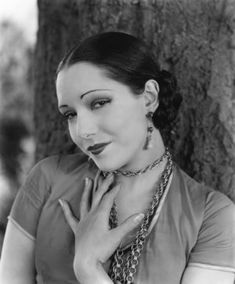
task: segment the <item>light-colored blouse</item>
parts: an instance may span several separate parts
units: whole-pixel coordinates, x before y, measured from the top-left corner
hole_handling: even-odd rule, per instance
[[[223,194],[198,183],[175,165],[170,183],[151,226],[151,231],[148,236],[142,253],[135,278],[135,283],[142,284],[179,284],[186,266],[194,266],[226,271],[235,271],[235,213],[234,204]],[[86,176],[93,178],[98,170],[90,166],[85,157],[79,154],[62,156],[52,156],[41,161],[32,169],[16,198],[9,218],[11,222],[28,237],[35,241],[35,263],[37,284],[73,284],[78,283],[73,272],[74,242],[74,235],[66,221],[61,207],[58,202],[60,198],[68,201],[75,216],[79,219],[79,205],[84,186],[84,180]]]

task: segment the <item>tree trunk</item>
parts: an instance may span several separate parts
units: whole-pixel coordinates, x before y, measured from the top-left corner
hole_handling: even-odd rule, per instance
[[[56,153],[76,151],[69,137],[65,122],[58,115],[54,80],[56,68],[64,53],[76,43],[91,35],[101,32],[114,30],[127,32],[143,39],[150,45],[153,52],[158,59],[162,68],[174,73],[178,81],[179,88],[184,100],[175,126],[167,140],[177,162],[183,169],[197,180],[205,183],[225,193],[235,201],[235,117],[234,109],[235,87],[235,2],[231,0],[176,0],[82,0],[38,0],[39,12],[39,28],[36,48],[35,69],[35,131],[37,146],[36,158],[40,159],[46,156]]]

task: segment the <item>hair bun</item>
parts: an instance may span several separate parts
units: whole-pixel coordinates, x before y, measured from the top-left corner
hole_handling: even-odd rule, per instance
[[[159,84],[160,91],[159,92],[159,106],[154,114],[153,120],[156,127],[160,129],[164,129],[171,128],[171,124],[175,119],[177,115],[182,99],[182,98],[178,91],[177,86],[177,81],[175,77],[169,72],[165,70],[163,70],[159,72],[159,76],[157,80]]]
[[[163,83],[167,85],[173,90],[175,90],[177,87],[177,82],[175,77],[169,72],[165,70],[161,70],[160,73],[160,78],[162,82]]]

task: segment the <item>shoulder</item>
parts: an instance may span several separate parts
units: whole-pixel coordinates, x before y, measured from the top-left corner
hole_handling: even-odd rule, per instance
[[[62,174],[67,174],[71,173],[76,170],[76,171],[80,171],[85,168],[88,168],[89,166],[87,162],[87,156],[86,156],[82,153],[75,153],[77,154],[61,155],[55,155],[47,157],[43,159],[36,163],[34,167],[31,169],[30,174],[40,173],[42,175],[49,181],[51,181],[55,180]]]
[[[63,170],[69,169],[74,166],[82,165],[86,163],[88,159],[86,155],[82,153],[76,153],[74,154],[59,154],[47,157],[37,162],[36,167],[40,167],[46,170],[55,170],[59,169]]]
[[[190,223],[194,228],[197,232],[205,228],[209,228],[213,222],[213,227],[222,226],[221,222],[225,226],[230,227],[230,224],[234,222],[235,207],[233,203],[227,196],[220,192],[209,187],[204,184],[198,182],[192,178],[177,166],[176,166],[174,174],[172,196],[172,202],[177,202],[178,206],[184,214],[191,220]]]
[[[190,255],[188,265],[191,265],[203,267],[208,267],[225,271],[234,271],[235,265],[235,232],[234,228],[235,224],[235,207],[232,201],[222,193],[196,181],[179,168],[176,168],[175,175],[175,188],[181,197],[181,210],[189,220],[191,231],[190,236],[191,244]]]
[[[190,201],[196,204],[200,203],[204,210],[208,211],[212,211],[217,209],[219,210],[224,207],[226,208],[227,207],[234,208],[234,204],[225,194],[208,186],[203,183],[198,182],[190,176],[177,166],[176,165],[175,176],[175,182],[180,188],[180,190],[184,197],[190,199]]]
[[[87,177],[94,179],[97,172],[97,168],[93,162],[88,162],[88,158],[85,154],[81,153],[75,153],[77,154],[63,155],[57,155],[48,157],[40,161],[35,167],[36,168],[32,170],[31,175],[35,170],[35,174],[33,174],[33,179],[29,178],[28,182],[38,183],[36,187],[43,191],[46,195],[49,202],[55,200],[59,198],[63,198],[66,200],[70,200],[74,196],[80,196],[83,191],[84,185],[84,178]]]
[[[233,251],[234,253],[235,237],[235,232],[234,228],[235,224],[235,206],[233,202],[226,196],[222,193],[218,191],[213,190],[209,190],[206,195],[204,211],[203,217],[203,221],[200,230],[200,239],[204,241],[208,238],[213,236],[213,237],[221,242],[231,243],[231,249],[233,246]],[[221,238],[217,237],[220,236]]]

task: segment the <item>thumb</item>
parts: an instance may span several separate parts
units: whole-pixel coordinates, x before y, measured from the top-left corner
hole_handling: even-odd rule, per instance
[[[121,225],[114,229],[112,230],[116,231],[116,235],[119,240],[120,240],[140,224],[144,218],[145,215],[142,213],[138,213],[140,214],[135,214],[126,219]]]
[[[61,206],[66,220],[69,225],[73,231],[74,232],[75,232],[77,223],[78,223],[78,220],[74,217],[69,205],[67,201],[60,199],[58,200]]]

